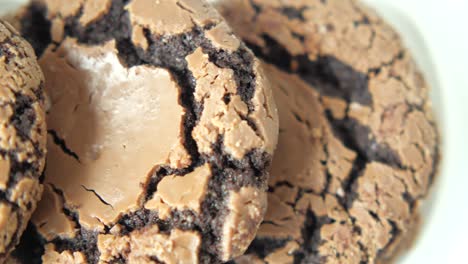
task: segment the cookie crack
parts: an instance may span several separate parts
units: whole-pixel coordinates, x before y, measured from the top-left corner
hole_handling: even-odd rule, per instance
[[[6,204],[10,206],[13,212],[18,212],[20,208],[18,204],[13,201],[11,201],[8,192],[8,190],[0,190],[0,201],[4,204]],[[17,232],[17,230],[14,231]],[[8,251],[9,250],[5,251],[8,252]],[[15,237],[14,235],[13,238]],[[18,226],[20,226],[19,224]],[[11,240],[10,242],[12,242]]]
[[[12,123],[21,139],[26,140],[32,141],[30,137],[31,130],[34,125],[36,121],[36,114],[33,108],[32,109],[33,103],[33,99],[30,97],[19,92],[15,92],[15,102],[13,105],[13,114],[10,119],[11,124]]]
[[[87,186],[81,185],[82,188],[88,192],[90,192],[94,194],[101,202],[107,206],[112,207],[110,208],[114,209],[112,205],[113,204],[111,204],[103,199],[102,196],[100,196],[95,190],[85,187]]]
[[[432,171],[431,174],[429,176],[428,186],[430,186],[434,183],[436,176],[439,171],[440,165],[439,167],[441,157],[440,148],[436,143],[436,145],[434,150],[433,159]],[[436,139],[436,142],[440,142],[439,139],[440,136],[438,135]],[[427,190],[426,193],[423,195],[427,195]]]
[[[38,167],[37,161],[32,163],[28,161],[31,153],[26,153],[27,157],[27,159],[23,161],[19,161],[17,157],[16,158],[16,153],[19,153],[25,151],[18,148],[15,149],[8,150],[0,149],[0,154],[4,156],[8,155],[12,161],[14,161],[17,165],[18,166],[22,167],[27,166],[27,165],[23,165],[25,164],[29,164],[29,166],[33,167],[34,168],[29,171],[33,171],[38,172],[33,175],[37,175],[41,173],[37,171],[34,170],[38,170],[39,165]],[[37,142],[33,141],[31,138],[28,137],[21,139],[30,143],[34,150],[34,154],[41,158],[44,157],[45,153],[41,150]],[[24,164],[19,166],[20,163],[24,163]],[[22,170],[22,172],[28,171],[26,170]],[[11,186],[10,182],[8,185]]]
[[[316,60],[311,60],[307,54],[298,55],[292,56],[285,47],[268,34],[265,33],[261,35],[264,42],[263,48],[251,42],[247,41],[246,42],[256,55],[269,63],[273,64],[282,70],[289,73],[297,74],[305,81],[310,84],[322,94],[340,98],[348,98],[350,101],[357,102],[363,105],[372,105],[372,97],[366,84],[368,78],[366,73],[360,73],[354,70],[352,67],[329,55],[319,55]],[[261,11],[261,7],[255,8],[257,16]],[[250,5],[255,6],[252,0]],[[336,74],[341,71],[343,74]],[[354,88],[349,86],[354,84]],[[256,18],[252,19],[255,23]]]
[[[254,56],[242,45],[234,52],[216,49],[210,41],[203,35],[203,41],[201,44],[204,53],[209,55],[209,61],[213,63],[217,66],[223,69],[230,69],[233,71],[235,80],[237,85],[238,94],[239,94],[244,103],[246,103],[250,112],[254,111],[254,107],[251,101],[254,96],[255,88],[255,83],[256,77],[253,71],[253,66]],[[236,59],[229,59],[234,58]]]
[[[372,135],[367,127],[361,126],[359,123],[348,117],[342,120],[336,120],[330,111],[326,109],[325,114],[332,128],[333,133],[344,145],[346,147],[354,152],[357,156],[354,161],[352,169],[347,177],[343,187],[344,191],[344,197],[337,196],[346,209],[350,207],[356,197],[356,193],[353,190],[354,185],[362,174],[366,167],[366,165],[374,161],[380,162],[395,168],[402,169],[400,158],[388,147],[377,143],[373,139],[369,140],[368,135]]]
[[[177,0],[176,5],[182,9],[183,10],[191,14],[194,14],[194,12],[188,8],[184,6],[178,1]]]
[[[294,253],[294,264],[309,263],[309,262],[316,263],[322,263],[325,261],[325,257],[319,254],[319,248],[322,242],[321,236],[320,232],[322,227],[326,225],[334,222],[335,221],[327,216],[322,216],[318,217],[312,210],[308,209],[306,212],[305,219],[301,232],[302,241],[300,241],[301,249]],[[314,257],[315,261],[308,260]]]
[[[40,175],[39,166],[38,161],[31,162],[29,159],[29,155],[24,161],[20,161],[17,154],[22,152],[16,149],[8,150],[0,149],[0,154],[4,157],[8,157],[10,161],[10,167],[8,180],[6,189],[6,193],[9,198],[11,195],[11,191],[14,187],[18,183],[24,178],[28,178],[37,180],[36,175]]]
[[[362,26],[366,26],[371,30],[371,34],[367,48],[367,50],[371,50],[374,45],[376,37],[377,39],[377,34],[375,26],[375,23],[372,23],[369,18],[355,3],[351,3],[351,4],[353,8],[357,13],[361,14],[362,18],[359,20],[353,22],[354,27],[356,28]]]
[[[404,180],[396,175],[393,177],[396,177],[399,182],[404,186],[405,190],[401,195],[401,199],[407,203],[411,213],[412,212],[415,207],[415,204],[417,200],[417,199],[414,198],[412,193],[409,192],[408,185]],[[412,176],[413,181],[415,180],[414,176],[414,172],[413,171]]]
[[[149,210],[149,209],[142,208],[135,211],[122,215],[116,222],[109,226],[109,230],[118,225],[120,228],[119,235],[124,236],[129,234],[136,230],[155,225],[157,226],[162,234],[169,234],[172,229],[177,228],[181,230],[190,230],[202,233],[202,229],[204,226],[203,222],[195,211],[188,209],[171,209],[169,219],[161,219],[156,211]],[[191,218],[195,220],[191,222],[185,220]]]
[[[372,49],[372,48],[374,45],[375,41],[377,37],[377,34],[375,29],[371,25],[370,30],[371,28],[371,35],[369,41],[369,45],[367,47],[368,50]]]
[[[284,248],[289,241],[291,241],[291,239],[273,239],[266,237],[263,238],[257,237],[251,244],[248,249],[246,253],[247,254],[253,253],[253,254],[257,255],[262,258],[264,258],[276,250],[282,248]]]
[[[21,29],[21,35],[30,43],[34,50],[38,58],[42,55],[45,50],[52,41],[51,32],[51,22],[48,20],[46,15],[47,11],[46,7],[42,5],[37,4],[35,5],[29,5],[20,21]]]
[[[388,219],[387,220],[391,227],[390,234],[390,238],[387,244],[381,249],[377,252],[377,258],[383,258],[384,255],[388,253],[388,251],[392,246],[395,242],[402,231],[399,229],[397,224],[395,221]]]
[[[28,259],[28,264],[42,264],[41,256],[43,255],[44,249],[39,245],[43,245],[47,243],[41,236],[34,225],[30,222],[27,226],[21,237],[20,242],[11,255],[17,259],[23,258]]]
[[[364,15],[363,14],[363,18],[359,20],[353,21],[353,23],[354,27],[358,27],[364,25],[370,25],[370,21],[368,17]]]
[[[368,75],[375,74],[373,75],[378,75],[381,71],[384,68],[392,66],[398,61],[403,59],[405,55],[405,51],[404,50],[400,50],[399,52],[392,57],[389,61],[385,62],[383,62],[379,65],[375,67],[371,68],[368,69],[367,74]]]
[[[307,55],[299,55],[293,56],[278,42],[267,34],[262,35],[268,50],[247,41],[250,48],[263,60],[274,65],[285,72],[293,74],[298,74],[302,80],[309,84],[321,94],[337,98],[344,99],[349,102],[356,102],[362,105],[372,106],[372,96],[367,86],[368,78],[367,74],[358,72],[348,65],[334,57],[329,55],[324,56],[320,55],[314,60],[310,60]]]
[[[69,148],[67,146],[65,140],[61,138],[55,130],[50,129],[49,128],[48,133],[52,138],[54,143],[55,144],[67,155],[73,158],[80,163],[80,159],[78,155]]]
[[[269,186],[269,192],[273,193],[274,192],[276,188],[285,186],[286,187],[290,188],[294,188],[294,185],[289,182],[290,181],[285,180],[283,181],[276,182],[274,186]]]
[[[17,215],[16,213],[17,227],[11,237],[11,240],[5,245],[4,246],[4,253],[0,253],[0,257],[3,258],[8,255],[7,254],[7,253],[13,250],[18,243],[20,239],[22,234],[20,231],[20,230],[23,225],[23,217],[18,213]],[[19,208],[13,208],[17,213],[18,209]],[[3,238],[3,242],[4,241],[7,239]],[[11,220],[11,219],[12,218],[8,219]]]
[[[72,209],[67,206],[67,202],[64,195],[63,191],[58,187],[52,183],[45,183],[47,184],[51,187],[53,192],[59,196],[61,201],[62,207],[62,211],[67,217],[70,220],[78,227],[82,227],[81,226],[79,222],[79,216],[77,212],[73,211],[73,209]]]
[[[370,259],[368,247],[367,247],[360,241],[357,242],[360,251],[364,254],[364,259],[360,261],[360,264],[366,264],[370,262]]]
[[[301,21],[305,21],[303,14],[304,11],[307,10],[307,7],[305,7],[297,8],[288,6],[287,7],[279,8],[278,10],[284,15],[288,17],[288,19],[297,19]]]
[[[40,259],[44,251],[43,246],[48,243],[51,243],[55,245],[55,249],[60,253],[64,251],[69,250],[73,248],[73,252],[76,251],[82,251],[87,259],[90,263],[97,263],[98,258],[97,249],[97,240],[98,232],[88,230],[81,226],[79,219],[79,214],[71,208],[69,207],[65,198],[64,193],[60,188],[51,183],[46,183],[52,187],[53,192],[57,194],[60,197],[62,205],[62,212],[68,219],[74,223],[75,227],[75,237],[71,238],[61,237],[57,237],[49,241],[45,241],[38,232],[39,238],[42,242],[32,247],[39,251],[39,255],[38,259]],[[36,260],[33,257],[32,261]],[[84,250],[86,249],[92,249],[90,250]]]
[[[254,22],[256,20],[258,16],[261,12],[262,9],[260,5],[256,4],[254,0],[248,0],[251,7],[254,9],[255,15],[253,19]]]
[[[320,192],[320,196],[323,198],[321,199],[325,199],[326,194],[329,194],[329,191],[333,176],[332,175],[328,167],[329,157],[330,159],[330,154],[328,150],[328,143],[326,142],[322,142],[322,149],[325,156],[324,160],[321,160],[322,167],[323,166],[326,170],[326,181],[323,188],[321,194]],[[339,196],[340,196],[344,193],[340,192],[336,194]],[[322,141],[324,141],[323,138]]]
[[[5,62],[6,64],[10,64],[16,57],[18,55],[12,52],[11,53],[11,49],[15,47],[15,45],[11,37],[7,37],[1,42],[0,43],[0,57],[4,57],[5,58]],[[14,36],[17,37],[16,33]],[[21,53],[20,56],[22,55]]]

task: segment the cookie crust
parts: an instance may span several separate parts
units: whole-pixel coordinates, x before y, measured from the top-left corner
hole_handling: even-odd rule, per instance
[[[403,47],[398,35],[372,11],[353,0],[317,1],[311,0],[287,1],[235,0],[231,1],[215,1],[218,8],[236,32],[269,66],[267,72],[275,88],[274,93],[279,105],[280,121],[280,133],[279,146],[273,162],[270,181],[269,208],[265,220],[247,254],[235,261],[241,263],[382,263],[390,260],[410,241],[418,223],[419,205],[432,184],[439,159],[438,136],[428,96],[428,87],[409,54]]]
[[[0,142],[0,263],[4,262],[10,253],[19,242],[21,236],[42,193],[42,186],[40,180],[44,167],[46,151],[46,134],[43,83],[44,78],[33,51],[31,47],[10,24],[0,20]]]
[[[32,2],[20,15],[21,32],[32,44],[38,54],[47,79],[46,88],[53,104],[48,115],[50,150],[45,178],[45,198],[32,219],[28,235],[15,256],[31,263],[62,261],[94,263],[134,262],[193,263],[215,263],[228,260],[243,253],[254,236],[266,210],[267,168],[276,144],[278,129],[277,113],[269,85],[258,62],[248,50],[232,33],[219,14],[205,2],[196,0],[126,1],[92,1],[39,1]],[[60,76],[67,76],[71,81],[65,86]]]

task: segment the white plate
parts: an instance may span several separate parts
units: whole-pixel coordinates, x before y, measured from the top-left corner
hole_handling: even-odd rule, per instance
[[[464,28],[468,27],[468,0],[365,0],[372,6],[392,24],[399,30],[406,44],[413,54],[433,89],[432,96],[436,115],[439,121],[443,138],[443,162],[436,183],[436,187],[428,200],[424,209],[424,225],[415,247],[398,262],[402,264],[437,263],[446,263],[450,264],[467,263],[466,256],[468,241],[468,155],[464,155],[468,147],[468,134],[464,134],[468,129],[468,71],[468,31]],[[26,0],[0,0],[0,14],[11,10]]]

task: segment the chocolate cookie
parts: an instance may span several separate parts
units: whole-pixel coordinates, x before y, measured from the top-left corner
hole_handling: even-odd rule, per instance
[[[29,231],[15,256],[27,263],[97,263],[217,263],[241,255],[253,239],[266,211],[267,168],[277,141],[278,127],[277,112],[269,85],[252,53],[234,36],[219,14],[205,2],[197,0],[117,0],[57,1],[32,1],[20,16],[21,32],[34,45],[46,78],[46,89],[52,103],[47,118],[49,125],[49,151],[45,176],[45,195],[32,219]]]
[[[27,43],[11,25],[0,20],[0,263],[3,263],[18,242],[41,196],[43,188],[40,179],[44,168],[46,152],[46,134],[43,83],[43,76],[32,47]]]
[[[432,183],[438,162],[438,138],[428,95],[428,87],[407,51],[403,47],[397,34],[375,14],[354,1],[347,0],[323,1],[293,1],[228,0],[218,3],[218,7],[235,30],[262,59],[271,64],[266,73],[275,86],[274,93],[280,112],[280,136],[271,174],[268,212],[256,238],[248,250],[248,254],[238,259],[237,263],[380,263],[390,261],[400,249],[407,245],[417,228],[419,205]]]

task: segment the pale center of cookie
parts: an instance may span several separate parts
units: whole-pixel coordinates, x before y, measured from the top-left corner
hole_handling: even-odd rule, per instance
[[[88,48],[69,39],[64,41],[57,52],[47,51],[40,61],[47,77],[46,88],[51,101],[51,109],[47,119],[49,128],[55,136],[55,141],[63,140],[61,147],[53,142],[53,137],[49,137],[48,165],[46,171],[47,181],[63,192],[67,203],[75,207],[79,214],[81,223],[89,228],[111,223],[121,214],[141,206],[139,200],[143,192],[143,185],[156,166],[169,163],[170,157],[175,151],[180,156],[188,155],[181,146],[182,118],[185,112],[179,104],[179,88],[167,70],[146,66],[137,66],[128,68],[119,62],[113,41],[99,48]]]

